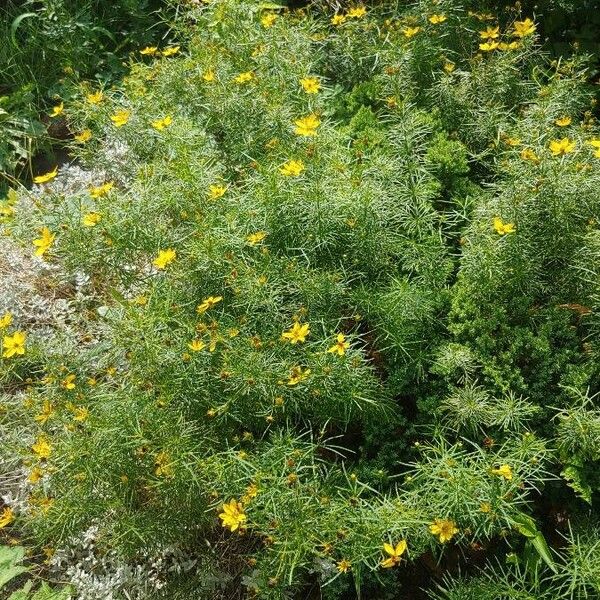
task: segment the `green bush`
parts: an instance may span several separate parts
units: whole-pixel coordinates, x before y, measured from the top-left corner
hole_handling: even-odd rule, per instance
[[[447,577],[440,591],[434,578],[426,584],[431,598],[574,598],[596,590],[594,543],[576,527],[599,488],[592,469],[597,458],[598,290],[599,135],[585,57],[551,63],[539,49],[535,24],[524,15],[494,31],[494,19],[468,10],[457,0],[330,12],[284,9],[228,0],[191,6],[177,26],[182,45],[154,44],[133,57],[121,88],[73,82],[63,100],[73,155],[95,174],[93,187],[66,192],[51,182],[67,178],[51,170],[31,207],[6,218],[13,236],[62,269],[67,280],[82,272],[89,278],[87,296],[79,305],[89,329],[61,338],[30,334],[19,355],[21,323],[5,323],[2,382],[9,391],[29,377],[25,403],[7,394],[1,428],[12,433],[6,455],[21,457],[29,478],[30,497],[16,520],[39,546],[59,547],[94,525],[103,550],[120,552],[125,560],[174,544],[201,558],[215,549],[222,591],[205,591],[206,572],[169,582],[163,597],[233,597],[241,587],[259,598],[304,598],[313,585],[330,598],[389,597],[412,593],[410,564],[434,566]],[[547,507],[559,504],[574,527],[568,548],[561,547]],[[482,574],[463,578],[457,572],[478,551],[487,563]],[[13,435],[22,423],[30,436]]]

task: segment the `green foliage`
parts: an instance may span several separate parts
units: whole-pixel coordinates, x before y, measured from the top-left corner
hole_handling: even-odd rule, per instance
[[[464,600],[479,598],[483,600],[559,600],[576,599],[581,600],[596,597],[600,589],[597,573],[599,551],[598,530],[594,528],[579,535],[569,530],[567,538],[568,548],[561,560],[555,563],[555,570],[540,576],[537,572],[532,572],[529,566],[521,563],[515,555],[508,555],[505,566],[499,563],[489,563],[478,576],[471,578],[464,577],[453,579],[448,578],[444,585],[440,586],[439,591],[430,593],[429,597],[438,600]]]
[[[5,592],[9,592],[7,586],[11,581],[29,571],[28,567],[21,564],[25,557],[25,548],[18,546],[0,546],[0,590],[4,589]],[[44,580],[38,588],[30,578],[20,589],[12,591],[7,598],[9,600],[69,600],[72,596],[70,590],[64,587],[61,589],[52,589]]]
[[[169,5],[161,0],[124,0],[108,3],[96,0],[78,0],[72,3],[61,0],[26,0],[22,2],[10,0],[0,8],[0,36],[5,42],[0,49],[0,75],[2,82],[0,89],[0,172],[12,173],[22,170],[36,153],[48,150],[49,140],[65,138],[64,123],[51,122],[46,113],[50,107],[69,97],[69,90],[75,80],[93,78],[106,84],[121,78],[125,72],[124,58],[129,51],[138,49],[157,39],[161,20],[169,17],[170,9],[162,17],[157,12]]]
[[[93,186],[41,187],[26,212],[11,200],[5,221],[15,238],[61,268],[66,282],[83,273],[88,277],[87,291],[77,301],[86,326],[69,337],[31,335],[22,355],[3,357],[7,412],[2,418],[13,460],[23,460],[29,495],[18,521],[39,545],[60,546],[95,525],[102,550],[118,551],[125,560],[176,544],[202,556],[219,551],[216,580],[228,582],[223,597],[242,587],[260,598],[301,598],[312,585],[332,599],[357,596],[383,598],[410,592],[410,567],[439,561],[447,582],[431,598],[574,598],[593,591],[596,544],[577,533],[560,549],[547,507],[559,503],[571,521],[588,506],[566,488],[567,483],[589,504],[597,491],[599,362],[598,126],[584,57],[552,64],[541,51],[534,30],[517,37],[513,15],[502,15],[500,32],[486,31],[495,21],[454,1],[385,4],[362,13],[359,7],[337,14],[261,7],[258,3],[217,0],[192,6],[176,24],[181,48],[164,43],[132,58],[120,88],[75,79],[65,84],[65,124],[75,135],[70,152],[94,174]],[[167,582],[165,597],[209,597],[205,573]],[[451,567],[480,548],[491,561],[480,576],[450,579]],[[6,354],[21,323],[7,324],[0,351]],[[16,401],[8,393],[27,379],[26,401]],[[400,557],[389,552],[404,540],[408,546]],[[38,21],[27,16],[15,32]],[[13,434],[24,423],[28,435]]]

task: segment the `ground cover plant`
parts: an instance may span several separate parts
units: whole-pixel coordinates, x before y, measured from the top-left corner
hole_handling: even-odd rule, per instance
[[[73,79],[57,116],[72,135],[68,146],[75,163],[36,172],[32,190],[13,184],[2,206],[3,232],[38,262],[38,292],[60,298],[73,309],[59,322],[32,319],[5,300],[0,321],[3,395],[0,414],[3,503],[0,526],[8,544],[28,543],[43,576],[72,586],[77,598],[285,598],[580,599],[600,596],[600,542],[597,510],[600,454],[599,367],[600,146],[593,61],[581,54],[553,60],[541,49],[535,17],[516,6],[490,13],[456,0],[283,7],[270,3],[217,0],[189,4],[173,24],[178,42],[141,45],[118,88]]]

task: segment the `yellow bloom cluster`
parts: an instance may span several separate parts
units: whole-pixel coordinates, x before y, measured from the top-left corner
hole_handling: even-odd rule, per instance
[[[15,356],[24,355],[25,353],[25,348],[26,334],[20,331],[16,331],[11,335],[7,335],[3,337],[2,344],[2,350],[3,348],[2,357],[5,358],[11,358]]]
[[[296,135],[309,137],[311,136],[315,136],[317,128],[320,126],[321,122],[319,118],[315,114],[311,114],[294,121],[295,127],[294,131]]]
[[[160,250],[153,262],[153,266],[160,270],[164,269],[171,263],[176,259],[177,255],[176,250],[169,248],[164,250]]]
[[[456,526],[455,522],[451,520],[436,518],[432,524],[429,527],[430,532],[437,537],[441,543],[445,543],[451,540],[460,530]]]
[[[222,511],[219,516],[222,522],[222,527],[230,529],[231,533],[243,527],[247,520],[247,516],[241,503],[234,499],[232,499],[227,503],[223,504]]]
[[[359,5],[349,9],[346,13],[337,13],[331,18],[331,23],[338,26],[344,23],[350,19],[361,19],[366,15],[367,11],[364,6]]]
[[[390,568],[396,566],[400,563],[401,558],[407,549],[407,542],[404,540],[400,540],[395,546],[389,543],[383,543],[383,550],[388,556],[381,563],[382,568]]]

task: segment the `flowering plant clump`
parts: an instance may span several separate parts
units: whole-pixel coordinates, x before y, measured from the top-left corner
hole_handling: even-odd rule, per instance
[[[353,597],[516,598],[523,588],[546,600],[592,597],[597,591],[598,543],[589,537],[600,481],[594,467],[600,456],[600,327],[600,169],[600,131],[584,56],[551,62],[540,49],[537,20],[515,8],[492,15],[456,0],[361,4],[295,9],[235,0],[184,3],[177,44],[140,45],[118,90],[78,83],[52,109],[74,135],[68,149],[90,172],[91,184],[65,193],[63,167],[35,174],[33,191],[13,190],[0,224],[44,269],[59,268],[64,282],[53,291],[68,295],[87,324],[60,339],[0,304],[1,380],[0,430],[9,441],[0,456],[20,471],[19,495],[7,495],[0,508],[0,531],[25,531],[36,547],[63,556],[72,542],[93,529],[97,552],[122,565],[140,565],[140,556],[163,556],[171,548],[188,566],[167,572],[147,598],[258,598]],[[87,294],[73,291],[77,276],[88,282]]]

